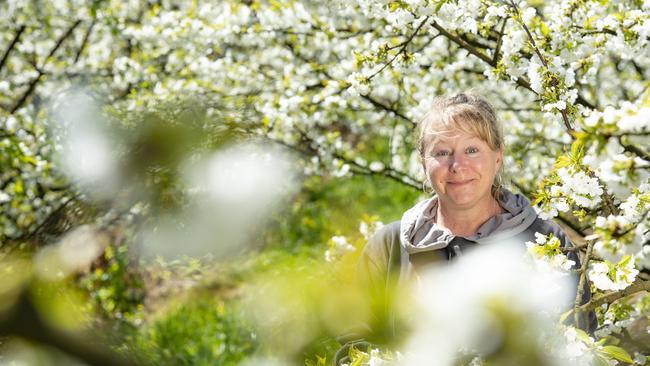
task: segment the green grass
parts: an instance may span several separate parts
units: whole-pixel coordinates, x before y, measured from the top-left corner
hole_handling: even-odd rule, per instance
[[[253,330],[242,317],[237,305],[210,298],[199,298],[181,304],[175,307],[161,318],[142,328],[133,336],[131,349],[141,360],[154,365],[236,365],[256,350],[257,346]]]

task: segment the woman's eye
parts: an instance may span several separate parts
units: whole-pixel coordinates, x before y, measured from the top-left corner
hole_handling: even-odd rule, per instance
[[[434,153],[435,158],[436,157],[440,157],[449,156],[450,154],[450,152],[448,151],[442,150]]]
[[[474,147],[470,147],[466,149],[466,152],[470,154],[478,153],[478,149]]]

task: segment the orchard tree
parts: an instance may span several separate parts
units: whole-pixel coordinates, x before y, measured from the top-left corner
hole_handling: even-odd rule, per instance
[[[646,364],[650,302],[650,149],[650,3],[646,1],[444,1],[422,0],[291,1],[100,1],[62,0],[49,2],[9,0],[0,4],[1,43],[0,54],[0,206],[0,240],[5,245],[46,244],[80,223],[115,224],[120,216],[140,213],[129,208],[112,211],[94,203],[85,182],[110,176],[114,151],[133,151],[129,141],[102,140],[102,134],[118,124],[123,137],[138,127],[134,117],[153,109],[162,102],[173,102],[191,96],[201,103],[202,128],[223,124],[299,153],[302,174],[344,176],[358,174],[382,176],[419,190],[424,179],[413,142],[413,129],[435,97],[474,88],[495,103],[507,134],[507,163],[511,187],[532,197],[541,216],[558,220],[569,230],[582,258],[579,283],[590,282],[594,295],[589,303],[580,305],[577,296],[572,316],[597,309],[601,326],[594,336],[603,342],[585,340],[583,349],[602,349],[602,342],[625,345],[629,352],[604,354],[625,362]],[[99,106],[106,121],[65,122],[80,111],[66,102],[80,89]],[[71,149],[84,169],[63,169],[70,153],[64,137],[95,123],[86,135],[105,142]],[[559,264],[553,257],[564,256],[548,237],[530,248],[540,259]],[[86,154],[88,147],[101,153]]]

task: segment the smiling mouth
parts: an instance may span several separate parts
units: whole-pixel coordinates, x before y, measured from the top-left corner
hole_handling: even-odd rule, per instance
[[[473,182],[473,179],[467,179],[469,180],[457,181],[450,181],[446,183],[452,186],[456,186],[456,187],[465,185],[469,183]]]

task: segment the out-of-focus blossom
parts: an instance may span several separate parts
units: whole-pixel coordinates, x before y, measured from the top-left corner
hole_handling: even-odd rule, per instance
[[[520,352],[507,349],[507,338],[527,336],[518,340],[533,348],[544,349],[539,335],[546,333],[549,338],[554,332],[548,321],[568,307],[571,301],[571,291],[572,281],[566,276],[558,275],[551,271],[538,272],[524,260],[519,243],[502,243],[489,247],[481,248],[467,254],[448,267],[436,269],[422,275],[418,283],[417,297],[421,308],[414,314],[414,331],[406,344],[404,365],[422,364],[453,365],[460,349],[467,349],[482,356],[489,356],[496,352]]]

